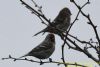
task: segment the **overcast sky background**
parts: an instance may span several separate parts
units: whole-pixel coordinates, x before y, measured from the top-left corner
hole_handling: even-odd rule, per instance
[[[41,24],[40,20],[33,14],[21,4],[22,3],[18,0],[1,0],[0,3],[0,59],[4,57],[8,57],[9,53],[10,54],[14,57],[19,57],[25,54],[31,50],[33,48],[43,41],[44,38],[46,37],[47,33],[46,34],[42,36],[41,34],[37,36],[32,38],[32,35],[41,30],[46,27],[44,26],[46,25]],[[73,3],[70,3],[69,0],[34,0],[35,2],[41,6],[41,4],[43,8],[42,8],[44,13],[49,20],[49,18],[52,20],[57,16],[59,11],[64,7],[68,7],[71,11],[72,13],[72,17],[71,15],[72,20],[70,21],[73,21],[76,15],[78,10]],[[87,21],[88,20],[80,15],[79,17],[79,21],[77,21],[75,25],[72,28],[70,32],[72,34],[76,36],[77,36],[83,40],[87,40],[88,41],[91,37],[94,38],[95,38],[93,31],[90,26],[86,23]],[[72,63],[77,62],[81,64],[89,65],[92,67],[97,66],[95,62],[94,62],[85,55],[76,51],[70,49],[69,51],[67,45],[66,47],[66,53],[65,51],[66,57],[66,61]],[[94,23],[94,24],[98,26],[98,33],[100,33],[100,0],[91,0],[91,4],[86,6],[86,7],[82,10],[88,14],[88,12],[91,16],[91,18]],[[33,63],[25,61],[18,61],[14,62],[11,60],[3,60],[5,61],[0,60],[0,67],[35,67],[49,67],[53,66],[54,67],[58,67],[56,64],[45,64],[40,66],[38,63]],[[64,41],[61,41],[60,37],[56,35],[56,49],[51,58],[56,61],[61,61],[61,46],[63,42]],[[81,0],[83,1],[77,0],[77,3],[81,5],[85,3],[87,1],[85,0]],[[26,2],[30,4],[33,8],[34,6],[34,4],[30,1],[32,0],[26,0]],[[33,59],[38,60],[37,58],[31,57]],[[63,65],[59,66],[59,67],[63,67]],[[48,60],[46,59],[47,60],[42,60],[44,61]],[[94,50],[93,53],[94,55]],[[29,56],[28,58],[30,58]]]

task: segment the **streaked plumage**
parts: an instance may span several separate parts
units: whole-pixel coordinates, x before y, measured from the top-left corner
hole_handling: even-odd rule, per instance
[[[64,33],[68,28],[69,27],[71,18],[69,17],[71,17],[71,13],[69,9],[66,7],[64,8],[60,11],[58,15],[54,20],[52,23],[52,27],[51,25],[47,25],[49,26],[47,27],[46,28],[39,32],[34,35],[35,36],[43,32],[45,33],[46,32],[54,33],[60,35],[60,33]],[[59,32],[59,30],[60,30],[60,31]]]
[[[40,59],[45,59],[50,57],[54,51],[55,49],[55,38],[54,34],[48,34],[44,40],[44,41],[34,48],[28,53],[25,55],[21,57],[20,58],[28,56],[33,56]]]

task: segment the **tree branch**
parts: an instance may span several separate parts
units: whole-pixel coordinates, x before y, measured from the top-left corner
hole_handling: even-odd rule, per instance
[[[20,60],[28,61],[33,62],[39,63],[41,65],[45,63],[53,63],[59,65],[63,64],[76,66],[86,67],[88,66],[80,65],[82,64],[72,63],[66,63],[55,61],[50,62],[52,61],[46,61],[42,62],[44,61],[40,62],[42,61],[37,61],[30,59],[30,60],[26,58],[25,59],[15,58],[10,55],[9,56],[8,58],[2,58],[2,60],[4,60],[11,59],[15,61]]]

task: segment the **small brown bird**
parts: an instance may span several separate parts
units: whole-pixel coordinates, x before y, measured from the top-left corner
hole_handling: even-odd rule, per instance
[[[54,34],[50,34],[52,33],[48,34],[42,43],[40,43],[37,47],[33,48],[30,52],[25,55],[21,57],[20,58],[28,56],[33,56],[39,59],[45,59],[50,57],[54,51],[55,49],[55,38]]]
[[[70,16],[71,18],[71,13],[69,9],[66,7],[64,8],[60,11],[58,15],[51,24],[52,25],[48,25],[46,28],[39,32],[34,35],[35,36],[43,32],[45,33],[46,32],[54,33],[60,35],[60,34],[66,32],[64,31],[68,31],[67,30],[70,25],[70,20],[71,20]]]

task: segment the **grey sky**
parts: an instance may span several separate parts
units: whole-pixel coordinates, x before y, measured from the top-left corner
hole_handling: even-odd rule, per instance
[[[46,34],[42,36],[41,34],[37,36],[32,38],[32,35],[41,30],[46,27],[44,26],[46,25],[41,24],[40,20],[33,14],[21,4],[22,3],[18,0],[1,0],[0,3],[0,54],[0,58],[4,57],[8,57],[9,53],[10,54],[14,57],[19,57],[23,55],[39,44],[44,39],[47,34],[46,32]],[[67,7],[71,10],[72,14],[72,20],[70,21],[73,21],[77,13],[77,9],[74,4],[70,3],[69,0],[33,0],[40,5],[42,5],[44,14],[45,14],[48,19],[50,18],[52,20],[56,17],[58,13],[63,7]],[[76,22],[76,23],[72,28],[70,32],[72,34],[79,37],[80,38],[84,40],[89,40],[91,36],[92,37],[95,38],[94,34],[91,29],[91,26],[87,25],[87,19],[83,17],[80,14],[79,18],[80,20]],[[83,10],[88,14],[89,12],[93,21],[95,25],[98,25],[98,31],[100,34],[100,22],[99,24],[100,18],[100,0],[91,0],[91,4],[86,6]],[[22,66],[27,67],[47,67],[49,65],[49,67],[54,66],[52,67],[57,67],[57,65],[56,64],[45,64],[41,66],[39,64],[35,63],[33,63],[25,61],[18,61],[14,62],[11,60],[3,60],[5,61],[0,60],[0,67],[24,67]],[[86,64],[88,62],[92,63],[92,67],[93,66],[95,65],[93,61],[83,54],[73,50],[67,50],[68,47],[66,45],[66,60],[69,62],[79,62],[81,64]],[[61,46],[63,42],[62,40],[61,42],[60,36],[59,38],[56,34],[56,49],[54,53],[51,57],[54,60],[61,61]],[[32,6],[34,7],[34,4],[30,1],[32,0],[24,0]],[[77,3],[82,4],[86,3],[85,2],[85,0],[79,1],[81,0],[77,0]],[[37,59],[32,57],[32,59],[39,60]],[[59,66],[62,67],[63,67],[63,65]],[[87,60],[84,60],[85,59]]]

